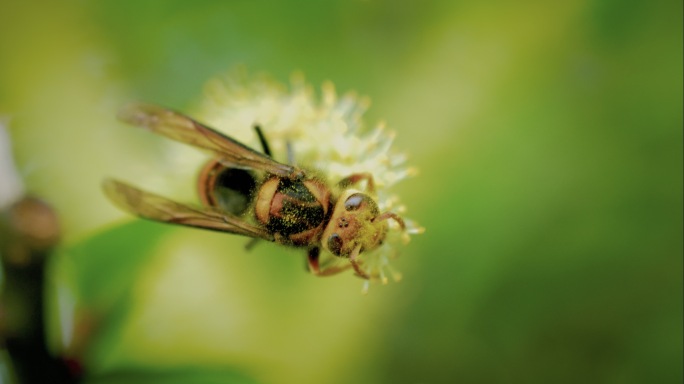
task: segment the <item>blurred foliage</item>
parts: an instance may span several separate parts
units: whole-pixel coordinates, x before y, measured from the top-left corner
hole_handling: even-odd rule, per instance
[[[309,1],[272,2],[220,1],[4,1],[0,5],[0,115],[8,116],[18,162],[30,190],[51,201],[60,211],[68,241],[54,271],[54,281],[72,288],[77,308],[97,320],[85,351],[94,382],[155,382],[150,378],[182,368],[187,382],[237,381],[359,383],[470,382],[623,382],[682,382],[682,1],[457,2]],[[422,174],[397,187],[412,216],[428,230],[405,249],[397,265],[406,276],[401,284],[372,288],[368,297],[359,296],[360,282],[349,275],[317,280],[304,273],[298,253],[263,243],[247,255],[243,250],[245,239],[147,223],[107,224],[122,216],[101,196],[99,181],[108,174],[134,180],[175,176],[161,157],[164,141],[114,122],[118,106],[135,98],[189,111],[199,101],[203,82],[238,65],[286,81],[292,71],[301,70],[313,85],[331,79],[341,92],[352,88],[374,100],[366,122],[386,118],[397,135],[396,148],[407,151]]]

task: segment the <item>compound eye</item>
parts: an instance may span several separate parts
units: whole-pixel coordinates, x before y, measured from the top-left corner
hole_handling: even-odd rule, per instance
[[[345,209],[348,211],[355,211],[365,207],[369,207],[372,212],[376,213],[379,211],[376,203],[369,196],[362,193],[355,193],[349,196],[345,202]]]
[[[339,235],[337,234],[332,234],[328,239],[328,243],[327,243],[329,251],[333,253],[334,255],[339,256],[343,245],[343,241]]]

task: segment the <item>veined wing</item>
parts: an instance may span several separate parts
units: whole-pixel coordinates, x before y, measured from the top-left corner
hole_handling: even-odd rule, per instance
[[[274,236],[261,228],[250,224],[238,217],[231,214],[208,210],[191,208],[155,194],[141,190],[125,183],[112,179],[106,179],[103,184],[103,189],[105,193],[116,205],[125,210],[146,219],[162,222],[230,233],[262,239],[274,242]]]
[[[118,116],[120,120],[136,126],[145,128],[171,139],[213,152],[224,164],[238,168],[242,168],[262,170],[281,177],[290,178],[298,178],[304,174],[301,170],[293,166],[280,163],[263,154],[256,151],[235,140],[184,115],[174,111],[154,105],[138,103],[129,105],[121,110]]]

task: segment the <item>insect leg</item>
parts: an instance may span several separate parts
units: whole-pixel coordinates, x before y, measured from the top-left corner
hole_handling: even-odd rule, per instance
[[[353,265],[349,264],[342,266],[335,266],[331,267],[321,266],[319,258],[320,254],[320,247],[309,248],[307,257],[309,269],[310,272],[316,276],[322,277],[325,276],[330,276],[347,270]]]
[[[248,251],[249,251],[258,243],[260,239],[256,238],[251,238],[245,245],[245,250]]]
[[[338,186],[345,188],[351,185],[355,184],[364,179],[368,182],[366,188],[369,193],[375,193],[375,186],[373,176],[369,173],[355,173],[344,178],[338,182]]]
[[[358,245],[352,252],[349,259],[351,265],[354,269],[357,275],[360,277],[368,280],[370,277],[367,273],[362,270],[359,263],[357,259],[359,255],[361,249],[361,245]]]
[[[292,143],[288,140],[286,143],[287,152],[288,162],[290,164],[295,164],[295,160],[294,151]]]
[[[319,260],[320,252],[320,248],[316,247],[312,247],[314,248],[310,248],[307,252],[307,258],[309,269],[310,272],[316,275],[320,274]]]
[[[396,214],[392,212],[385,212],[373,219],[373,221],[377,220],[380,221],[384,220],[391,219],[395,220],[399,225],[403,232],[404,231],[406,230],[406,226],[404,221],[401,217]]]
[[[272,157],[272,154],[267,140],[261,129],[260,125],[256,124],[255,123],[254,128],[260,141],[263,151],[267,156]],[[287,141],[286,143],[288,162],[290,165],[295,163],[293,147],[290,141]]]
[[[272,157],[272,155],[268,142],[265,137],[261,129],[260,125],[256,124],[253,127],[256,132],[264,152],[267,156]]]

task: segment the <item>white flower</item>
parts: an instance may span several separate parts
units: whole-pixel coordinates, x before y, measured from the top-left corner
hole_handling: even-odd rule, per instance
[[[358,98],[353,92],[338,96],[332,83],[328,82],[323,85],[320,99],[300,75],[293,75],[290,89],[265,77],[248,77],[243,70],[211,81],[206,86],[206,98],[195,115],[199,120],[254,148],[261,148],[252,127],[256,124],[260,125],[268,141],[275,159],[287,163],[288,144],[292,146],[295,161],[298,165],[320,172],[329,182],[334,183],[351,174],[366,172],[372,174],[376,185],[377,201],[381,211],[392,211],[403,216],[405,209],[398,196],[391,194],[390,188],[399,181],[415,174],[415,169],[405,166],[406,156],[390,149],[395,134],[387,131],[382,123],[368,130],[364,126],[362,116],[370,104],[367,98]],[[378,249],[361,253],[362,267],[372,280],[384,283],[388,282],[387,273],[398,281],[401,275],[390,267],[390,260],[396,256],[398,245],[408,242],[410,235],[421,233],[423,229],[410,220],[404,218],[406,228],[402,231],[397,223],[390,219],[390,230],[386,240]],[[323,262],[348,262],[328,254]],[[366,281],[364,291],[369,288]]]

